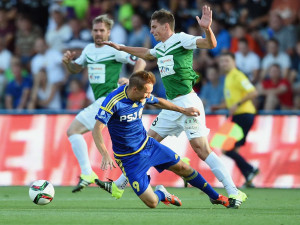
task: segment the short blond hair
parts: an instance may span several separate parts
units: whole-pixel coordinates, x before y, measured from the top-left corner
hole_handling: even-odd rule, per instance
[[[108,29],[109,30],[111,30],[114,24],[114,21],[107,16],[107,14],[103,14],[105,15],[96,16],[98,17],[94,18],[92,23],[93,25],[99,23],[104,23]]]

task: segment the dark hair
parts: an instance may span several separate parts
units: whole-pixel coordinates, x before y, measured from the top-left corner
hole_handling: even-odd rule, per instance
[[[168,23],[173,32],[175,27],[175,21],[174,16],[170,11],[163,9],[161,9],[154,12],[151,17],[151,21],[153,20],[157,20],[158,23],[162,25],[163,24]]]
[[[241,38],[237,41],[242,42],[248,45],[249,44],[247,39],[243,37],[244,38]]]
[[[274,38],[270,38],[268,41],[268,42],[272,42],[276,44],[278,46],[279,45],[279,41],[278,40]]]
[[[129,79],[129,89],[131,89],[133,87],[137,87],[138,90],[142,90],[143,89],[145,84],[150,83],[154,85],[156,83],[156,79],[154,74],[152,72],[148,71],[139,71],[132,74]]]
[[[223,52],[220,54],[220,58],[222,56],[229,56],[234,60],[235,60],[235,56],[234,53],[230,52]]]

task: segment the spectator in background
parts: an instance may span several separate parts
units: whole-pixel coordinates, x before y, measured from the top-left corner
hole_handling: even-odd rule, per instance
[[[133,28],[132,23],[132,17],[134,13],[134,9],[133,7],[128,0],[120,0],[120,7],[118,13],[118,20],[122,26],[126,29],[126,31],[130,32],[132,29]]]
[[[66,23],[65,19],[65,13],[66,13],[65,9],[58,5],[53,5],[51,8],[51,16],[53,19],[55,23],[55,28],[53,29],[48,29],[45,35],[46,40],[49,47],[55,49],[59,51],[61,51],[67,47],[65,47],[65,43],[72,35],[72,30],[70,26]]]
[[[10,64],[12,55],[10,51],[6,49],[5,40],[5,38],[1,36],[0,37],[0,108],[1,110],[4,106],[4,94],[6,83],[5,71],[10,67]]]
[[[8,83],[5,93],[5,108],[8,109],[25,109],[27,106],[29,99],[30,93],[32,86],[32,80],[28,77],[23,77],[21,72],[22,70],[22,66],[21,62],[19,58],[13,57],[11,61],[11,65],[13,76],[14,74],[14,79]]]
[[[236,9],[236,5],[235,7],[234,1],[230,0],[224,0],[221,2],[222,12],[219,16],[218,14],[218,18],[222,19],[225,23],[227,27],[231,27],[237,24],[239,19],[239,15],[237,10]]]
[[[34,45],[37,39],[42,36],[42,33],[40,28],[32,23],[31,19],[29,15],[19,15],[16,22],[17,26],[17,29],[15,37],[15,54],[21,59],[21,63],[25,66],[26,69],[29,69],[29,64],[33,55],[34,55]]]
[[[231,41],[230,52],[236,53],[238,50],[238,44],[240,39],[244,38],[247,40],[249,49],[250,50],[254,52],[261,57],[263,56],[263,52],[259,44],[250,33],[247,32],[247,28],[245,25],[239,24],[237,24],[233,27],[232,32],[232,36]]]
[[[82,50],[88,43],[92,42],[92,40],[91,31],[87,29],[83,29],[81,23],[81,21],[75,18],[71,19],[70,19],[68,23],[72,30],[72,34],[71,34],[70,38],[65,41],[65,48],[68,49],[78,49]]]
[[[240,23],[248,26],[249,28],[254,29],[262,28],[268,21],[268,13],[271,7],[272,1],[268,0],[240,0],[238,5],[239,9],[239,15],[240,13],[239,21]]]
[[[82,0],[78,1],[70,0],[64,0],[63,3],[63,5],[67,7],[67,11],[71,11],[73,15],[73,11],[75,13],[75,18],[76,18],[80,20],[84,19],[88,10],[89,4],[89,0]],[[73,18],[74,18],[74,17],[70,17]]]
[[[292,67],[290,79],[290,84],[291,82],[292,86],[294,97],[294,104],[296,109],[300,109],[300,41],[299,39],[296,45],[295,53],[292,58]]]
[[[296,39],[295,30],[294,26],[292,24],[288,25],[285,25],[283,20],[280,15],[274,12],[269,14],[269,19],[268,26],[265,28],[261,29],[260,33],[263,40],[262,42],[264,43],[268,40],[272,39],[276,39],[278,41],[279,45],[279,50],[288,54],[291,55],[294,53],[294,47],[296,43]]]
[[[67,99],[67,106],[66,108],[70,110],[77,110],[85,108],[87,105],[87,97],[85,92],[82,87],[80,80],[74,79],[72,79],[70,83],[70,92]]]
[[[224,22],[220,20],[213,20],[212,25],[211,27],[216,37],[217,43],[218,43],[216,47],[208,51],[213,55],[211,56],[215,57],[222,53],[222,52],[226,52],[230,49],[230,45],[231,39],[230,34],[224,27]]]
[[[114,21],[116,21],[113,26],[111,30],[110,40],[116,43],[123,44],[125,45],[127,42],[128,38],[128,34],[124,27],[116,20]],[[108,14],[109,18],[114,19],[111,14]]]
[[[88,7],[87,18],[87,23],[90,24],[91,24],[93,19],[99,15],[104,14],[105,14],[104,3],[102,2],[106,2],[108,1],[98,0],[90,0],[90,3]]]
[[[203,103],[205,108],[205,112],[211,113],[211,106],[221,104],[224,100],[223,90],[224,86],[224,77],[220,77],[218,69],[216,66],[208,66],[206,70],[206,74],[207,82],[203,85],[199,94],[199,96],[201,99]]]
[[[238,45],[238,50],[235,54],[236,64],[237,68],[243,72],[253,84],[258,83],[259,79],[260,59],[258,55],[251,51],[250,50],[249,48],[247,39],[243,38],[239,40]]]
[[[5,41],[6,48],[12,52],[14,51],[14,37],[15,27],[13,22],[9,21],[7,17],[7,13],[4,9],[0,8],[0,36],[3,37],[4,37]]]
[[[278,13],[281,17],[283,20],[284,25],[286,25],[287,26],[295,23],[297,19],[297,14],[299,13],[300,9],[300,1],[290,0],[273,0],[272,2],[271,9],[271,13],[274,12]]]
[[[275,39],[269,39],[267,43],[267,54],[263,59],[262,58],[260,79],[262,80],[266,77],[268,68],[273,64],[279,64],[282,71],[282,74],[284,78],[288,78],[291,65],[291,60],[288,54],[279,50],[279,42]]]
[[[281,69],[279,64],[274,64],[269,67],[268,72],[269,70],[269,78],[262,81],[262,83],[257,86],[257,88],[259,95],[264,97],[263,110],[289,109],[293,109],[293,97],[291,85],[288,80],[282,77],[281,74]]]
[[[127,44],[131,46],[138,47],[143,47],[150,48],[150,32],[149,28],[145,25],[144,25],[142,16],[138,14],[134,14],[132,18],[132,21],[133,29],[129,34],[128,40]]]
[[[45,70],[46,69],[41,69],[36,76],[37,76],[35,80],[34,81],[34,86],[31,95],[30,101],[28,105],[28,109],[51,109],[55,110],[62,109],[62,106],[61,97],[57,86],[48,82],[47,74]]]
[[[56,84],[60,86],[64,83],[65,77],[65,72],[61,62],[62,54],[62,53],[55,49],[49,49],[44,39],[40,38],[36,40],[34,48],[36,53],[36,55],[32,58],[31,65],[31,70],[34,77],[34,79],[41,69],[45,68],[47,76],[48,76],[48,82],[52,84]]]

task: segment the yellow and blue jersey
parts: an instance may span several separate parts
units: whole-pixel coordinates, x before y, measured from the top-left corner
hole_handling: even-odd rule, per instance
[[[158,103],[158,99],[151,95],[144,103],[138,101],[134,102],[127,97],[126,91],[128,87],[124,85],[120,87],[108,95],[102,104],[95,118],[107,126],[111,137],[113,148],[114,153],[116,157],[122,157],[135,154],[139,152],[143,149],[149,138],[145,129],[142,122],[142,113],[145,103],[152,104]]]
[[[236,104],[242,100],[247,94],[253,91],[255,91],[255,87],[253,85],[246,76],[242,72],[237,69],[233,69],[226,75],[225,79],[224,88],[224,96],[226,103],[227,108],[231,108],[234,104]],[[248,100],[238,107],[234,115],[248,113],[253,114],[257,113],[254,105],[251,100]]]

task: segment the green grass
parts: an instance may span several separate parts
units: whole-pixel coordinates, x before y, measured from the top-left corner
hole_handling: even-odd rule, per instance
[[[43,206],[38,206],[31,202],[28,195],[28,187],[0,187],[0,225],[7,225],[35,224],[44,225],[52,224],[59,225],[67,224],[74,225],[97,224],[136,225],[158,225],[163,224],[174,225],[178,224],[183,225],[191,225],[195,224],[208,225],[216,224],[241,225],[296,225],[300,224],[300,196],[299,189],[248,189],[244,190],[248,195],[248,199],[238,210],[228,209],[218,205],[212,205],[205,194],[194,188],[168,188],[169,192],[178,195],[183,203],[182,207],[168,206],[161,204],[155,209],[149,209],[143,204],[130,188],[127,188],[122,198],[118,200],[111,198],[109,194],[96,187],[89,187],[80,193],[75,194],[71,193],[72,187],[55,187],[56,192],[54,200],[50,204]],[[224,189],[216,189],[219,191],[224,194]]]

